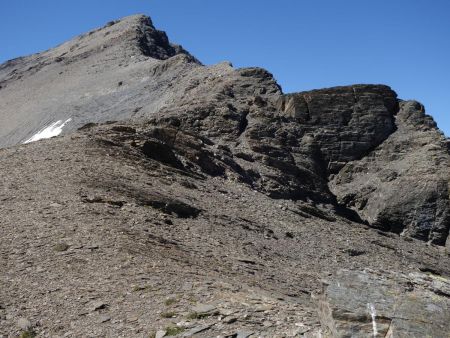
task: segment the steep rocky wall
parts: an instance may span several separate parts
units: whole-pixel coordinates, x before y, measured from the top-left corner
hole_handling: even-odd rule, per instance
[[[428,241],[440,245],[444,245],[448,236],[450,226],[449,183],[449,158],[445,145],[445,137],[440,133],[431,117],[425,114],[424,106],[414,101],[400,102],[400,110],[396,117],[397,130],[383,143],[367,156],[360,160],[348,163],[332,180],[330,185],[333,192],[338,197],[338,201],[356,210],[361,217],[375,227]]]

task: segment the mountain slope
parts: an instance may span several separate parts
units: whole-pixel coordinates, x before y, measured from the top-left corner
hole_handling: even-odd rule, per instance
[[[1,131],[0,136],[0,146],[6,146],[23,142],[41,129],[59,120],[73,119],[65,126],[65,131],[74,130],[86,123],[119,118],[129,118],[135,115],[140,116],[161,106],[171,94],[166,88],[169,82],[190,67],[198,66],[198,62],[180,47],[171,45],[164,33],[156,30],[148,17],[138,15],[107,24],[104,28],[91,31],[55,48],[41,53],[10,61],[0,66],[0,92],[2,102],[0,114]],[[171,73],[153,77],[158,68],[168,64],[163,61],[175,55],[180,57],[168,62],[174,65]],[[145,105],[145,112],[139,112]]]
[[[285,94],[268,71],[260,68],[235,69],[228,62],[206,67],[181,47],[170,43],[164,33],[155,29],[148,17],[137,15],[113,22],[45,52],[0,64],[0,170],[3,179],[0,192],[1,269],[0,332],[9,337],[32,329],[42,336],[148,336],[158,330],[201,337],[370,336],[444,336],[448,331],[450,299],[449,230],[449,155],[447,141],[419,102],[398,100],[396,93],[388,86],[363,84]],[[62,133],[62,137],[41,140]]]
[[[306,202],[274,199],[236,180],[205,174],[188,153],[177,158],[189,169],[179,169],[146,155],[132,144],[147,134],[149,129],[120,124],[111,124],[66,136],[2,150],[0,154],[0,168],[3,178],[0,209],[1,219],[1,302],[2,332],[11,335],[18,331],[17,320],[26,317],[41,336],[129,336],[146,337],[153,331],[180,324],[186,330],[213,325],[198,337],[208,337],[245,331],[272,337],[308,332],[314,337],[320,328],[317,305],[310,295],[321,291],[321,277],[332,278],[339,269],[379,271],[379,275],[432,271],[443,279],[450,271],[448,256],[442,249],[417,241],[388,236]],[[210,304],[223,315],[194,315],[196,305]],[[220,320],[229,317],[230,324]]]

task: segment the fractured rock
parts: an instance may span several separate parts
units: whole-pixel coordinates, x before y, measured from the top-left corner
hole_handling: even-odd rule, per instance
[[[316,297],[320,319],[323,327],[330,337],[444,337],[448,333],[447,324],[450,319],[450,299],[434,289],[433,285],[439,280],[442,284],[441,289],[450,286],[450,280],[437,276],[431,276],[423,274],[412,274],[408,276],[392,272],[384,275],[377,273],[362,271],[341,270],[331,281],[325,282],[323,293]]]

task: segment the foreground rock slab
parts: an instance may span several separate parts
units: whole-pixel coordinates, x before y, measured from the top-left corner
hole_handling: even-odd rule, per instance
[[[383,274],[374,272],[360,271],[340,270],[331,282],[324,282],[324,292],[317,296],[320,318],[327,337],[382,337],[448,337],[448,324],[450,320],[450,280],[444,277],[421,273],[413,273],[405,275],[392,272]]]

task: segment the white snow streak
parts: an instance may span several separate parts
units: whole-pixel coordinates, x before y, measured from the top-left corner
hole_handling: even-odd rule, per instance
[[[376,311],[374,305],[370,303],[367,304],[372,320],[373,333],[373,337],[377,337],[378,334],[376,320]]]
[[[46,127],[27,140],[23,142],[24,144],[32,142],[57,136],[61,133],[64,126],[72,120],[71,117],[64,122],[62,122],[62,120],[57,121]]]

